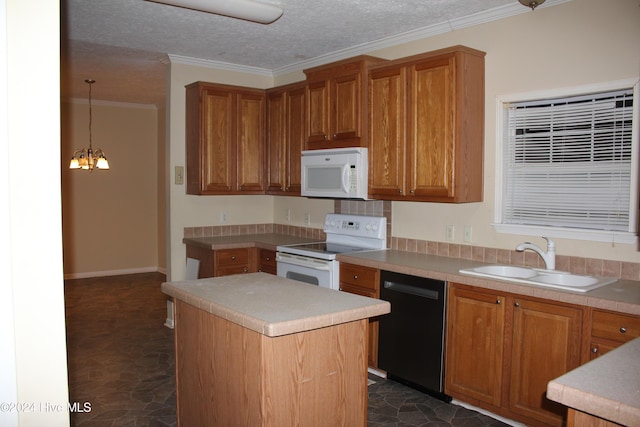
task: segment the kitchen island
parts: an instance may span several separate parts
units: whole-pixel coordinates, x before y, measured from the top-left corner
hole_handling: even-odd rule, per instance
[[[335,291],[263,273],[251,273],[190,281],[162,283],[162,291],[175,299],[175,323],[177,418],[180,426],[245,425],[249,426],[332,425],[366,426],[367,405],[367,336],[368,318],[390,313],[390,306],[388,302]]]
[[[640,426],[640,337],[549,382],[547,389],[547,398],[563,404],[569,408],[568,426],[591,426],[595,427],[632,426]]]

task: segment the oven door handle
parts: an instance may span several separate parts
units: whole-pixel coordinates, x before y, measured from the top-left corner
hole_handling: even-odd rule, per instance
[[[276,261],[286,264],[294,265],[324,271],[331,271],[330,261],[318,260],[311,258],[279,253],[276,253]]]

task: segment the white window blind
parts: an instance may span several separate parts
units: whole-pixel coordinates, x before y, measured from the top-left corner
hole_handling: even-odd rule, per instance
[[[502,223],[592,230],[636,232],[630,220],[632,184],[632,135],[633,89],[548,100],[511,103],[507,111],[508,140],[504,152],[504,176],[502,214]]]

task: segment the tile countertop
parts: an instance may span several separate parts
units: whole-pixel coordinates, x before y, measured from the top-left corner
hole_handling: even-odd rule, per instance
[[[547,389],[547,398],[579,411],[599,417],[621,425],[630,426],[640,426],[640,338],[635,339],[549,382]]]
[[[271,233],[266,233],[262,234],[237,235],[223,236],[201,237],[187,237],[183,238],[183,243],[208,249],[216,250],[221,249],[228,249],[250,247],[256,247],[275,250],[278,245],[288,245],[315,242],[323,239],[316,239]]]
[[[463,259],[445,257],[393,250],[384,250],[353,253],[338,255],[337,259],[342,262],[354,264],[412,275],[426,277],[500,291],[541,298],[636,315],[640,315],[640,282],[627,280],[620,280],[614,283],[588,292],[568,291],[523,284],[518,284],[511,282],[471,276],[459,273],[460,269],[470,268],[487,264],[481,262]]]
[[[270,337],[274,337],[326,327],[385,314],[390,312],[390,302],[337,291],[283,278],[265,273],[251,273],[188,281],[166,282],[161,285],[162,291],[166,294],[244,327]]]

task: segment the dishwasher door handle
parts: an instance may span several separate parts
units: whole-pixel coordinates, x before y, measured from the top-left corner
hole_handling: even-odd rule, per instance
[[[404,284],[390,281],[384,281],[384,288],[388,290],[417,296],[430,299],[437,300],[439,299],[439,293],[438,291]]]

